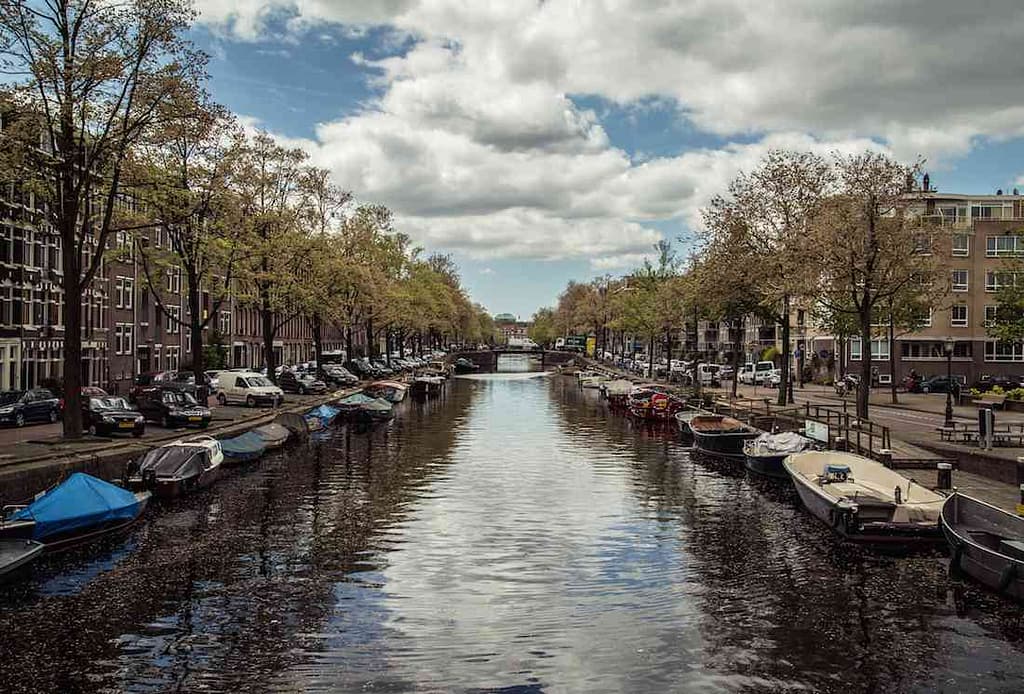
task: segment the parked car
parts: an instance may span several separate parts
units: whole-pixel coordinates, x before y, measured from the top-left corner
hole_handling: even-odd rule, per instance
[[[1011,376],[996,375],[998,376],[983,376],[971,387],[981,392],[986,392],[991,390],[997,386],[1006,391],[1024,387],[1024,378]]]
[[[283,400],[283,391],[265,376],[254,372],[230,372],[221,375],[220,389],[217,395],[218,402],[222,405],[226,405],[232,402],[244,403],[247,407],[254,407],[260,404],[269,404],[277,407]]]
[[[300,394],[315,393],[322,393],[326,391],[326,385],[323,381],[305,373],[298,373],[291,371],[287,371],[282,373],[278,380],[278,387],[284,392],[292,392]]]
[[[394,374],[394,370],[387,366],[384,362],[378,360],[376,361],[371,361],[371,364],[376,368],[380,375],[389,376]]]
[[[47,389],[38,388],[26,391],[7,391],[0,394],[0,423],[13,424],[20,427],[29,422],[45,422],[56,423],[60,417],[60,402],[53,392]]]
[[[945,393],[950,390],[950,386],[951,382],[946,375],[934,375],[923,380],[918,383],[917,390],[922,393]],[[952,381],[958,381],[955,376]]]
[[[748,385],[752,385],[754,382],[754,370],[755,364],[752,362],[747,362],[741,367],[737,376],[739,383]]]
[[[80,401],[84,407],[89,397],[107,397],[108,393],[104,389],[93,386],[84,386],[80,388]],[[63,413],[65,406],[65,397],[59,397],[59,410]]]
[[[767,376],[776,369],[774,362],[770,361],[760,361],[755,364],[753,374],[753,384],[763,384]]]
[[[190,370],[180,370],[173,373],[169,384],[191,393],[194,395],[197,391],[195,373]],[[203,380],[208,392],[212,390],[211,379],[204,371]]]
[[[160,385],[173,385],[175,372],[169,371],[150,371],[136,375],[129,390],[128,397],[129,402],[133,402],[137,393],[144,388]]]
[[[375,378],[384,375],[365,357],[352,360],[345,365],[348,370],[355,374],[361,379],[366,379]]]
[[[723,365],[719,367],[719,372],[718,374],[720,381],[729,381],[733,380],[734,374],[734,370],[732,366],[727,365]]]
[[[210,387],[211,392],[216,392],[219,388],[219,374],[222,372],[218,370],[206,370],[205,373],[208,379],[209,389]]]
[[[763,377],[763,383],[766,387],[773,388],[779,388],[781,383],[781,369],[774,368]]]
[[[82,424],[90,435],[111,435],[115,433],[128,433],[140,438],[145,432],[145,418],[137,409],[130,406],[124,398],[113,396],[102,395],[85,398],[82,404]]]
[[[359,382],[359,378],[344,367],[336,364],[326,364],[323,369],[325,378],[328,382],[340,385],[353,385]]]
[[[212,415],[210,409],[202,405],[189,393],[170,386],[155,386],[139,390],[136,396],[136,407],[147,420],[158,422],[166,428],[194,425],[204,428],[209,425]]]

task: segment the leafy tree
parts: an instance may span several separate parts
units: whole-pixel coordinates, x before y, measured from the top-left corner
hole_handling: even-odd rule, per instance
[[[123,177],[130,151],[147,138],[163,113],[162,108],[183,87],[194,91],[202,77],[206,58],[181,38],[194,18],[189,0],[125,0],[116,3],[91,0],[47,0],[40,2],[5,0],[0,5],[0,46],[6,55],[5,71],[17,81],[13,92],[23,114],[39,127],[27,127],[23,150],[25,179],[35,174],[30,184],[46,201],[50,224],[62,241],[62,291],[65,299],[64,380],[66,403],[63,429],[65,438],[81,436],[82,299],[92,296],[91,282],[99,273],[110,234],[122,229],[119,216],[124,204]]]
[[[1003,269],[999,271],[1002,288],[996,294],[996,312],[993,320],[985,326],[987,335],[1001,343],[1012,343],[1024,341],[1024,258],[1016,257],[1005,260]],[[1011,232],[1019,237],[1024,236],[1024,228]]]
[[[555,318],[553,309],[545,307],[536,311],[533,315],[531,321],[531,325],[528,332],[529,337],[536,343],[545,348],[550,346],[558,336],[555,326]]]

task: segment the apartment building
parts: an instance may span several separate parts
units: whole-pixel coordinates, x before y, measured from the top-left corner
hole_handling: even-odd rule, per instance
[[[111,234],[96,277],[80,298],[83,310],[83,383],[125,393],[137,373],[184,368],[192,362],[188,307],[181,268],[170,268],[149,286],[137,253],[136,243],[167,245],[158,228],[133,236],[125,233]],[[61,286],[63,274],[60,237],[47,225],[44,204],[31,193],[10,182],[0,186],[0,390],[24,389],[62,378],[64,354],[64,298]],[[230,366],[258,367],[264,364],[262,340],[257,312],[232,298],[222,303],[218,316],[206,326],[204,332],[218,331],[228,348],[227,357]],[[297,315],[283,325],[274,346],[278,363],[295,363],[313,358],[312,334],[305,320]],[[342,349],[344,342],[338,330],[327,327],[324,336],[324,349]],[[182,318],[185,326],[167,318],[153,294],[157,291],[166,310]],[[213,307],[209,292],[202,292],[202,309],[206,315]],[[86,264],[98,250],[95,243],[85,246]]]

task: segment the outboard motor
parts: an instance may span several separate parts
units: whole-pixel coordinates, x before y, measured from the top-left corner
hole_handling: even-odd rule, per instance
[[[143,470],[142,477],[142,484],[144,489],[151,490],[155,489],[157,481],[156,471],[152,469]]]
[[[896,486],[894,489],[894,500],[897,505],[900,505],[902,502],[902,491],[900,486]]]

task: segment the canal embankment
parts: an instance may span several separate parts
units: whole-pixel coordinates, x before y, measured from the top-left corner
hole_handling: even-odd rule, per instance
[[[0,503],[9,504],[24,502],[71,473],[82,472],[104,479],[119,479],[126,464],[151,449],[173,441],[199,435],[206,435],[221,439],[233,437],[274,420],[281,413],[303,413],[314,407],[361,391],[360,386],[316,396],[289,396],[296,398],[277,408],[225,408],[219,413],[217,409],[211,425],[204,429],[183,428],[164,430],[143,439],[127,438],[84,437],[73,442],[58,437],[30,439],[27,445],[13,446],[0,462]]]

